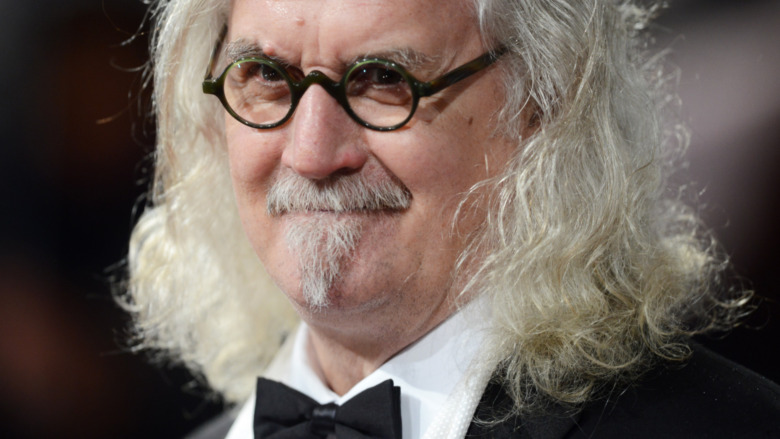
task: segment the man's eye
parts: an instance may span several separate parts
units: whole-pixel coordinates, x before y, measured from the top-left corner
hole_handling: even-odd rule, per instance
[[[397,85],[405,81],[402,75],[397,71],[382,65],[369,65],[359,69],[350,80],[367,87],[373,86],[377,86]]]
[[[264,81],[269,82],[283,81],[284,79],[280,72],[268,65],[260,63],[253,63],[247,70],[246,74],[247,78],[254,78],[256,77]]]
[[[395,85],[405,81],[403,77],[402,77],[400,73],[394,70],[383,68],[376,68],[372,69],[373,80],[376,84],[387,85]]]
[[[359,102],[358,99],[367,99],[377,104],[400,106],[407,106],[412,99],[412,90],[402,73],[382,63],[369,63],[358,68],[349,75],[346,92],[351,107],[355,110],[366,106],[366,102]]]
[[[369,95],[376,92],[389,93],[395,93],[399,89],[404,90],[408,89],[408,84],[403,75],[398,71],[383,64],[366,64],[352,72],[348,78],[347,91],[349,95]]]

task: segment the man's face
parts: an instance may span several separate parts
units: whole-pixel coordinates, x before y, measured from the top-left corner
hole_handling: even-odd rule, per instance
[[[463,194],[477,182],[500,172],[511,154],[509,141],[492,136],[495,112],[503,102],[496,68],[489,68],[429,98],[423,98],[411,122],[395,132],[378,132],[359,126],[321,86],[313,85],[304,95],[290,121],[272,130],[251,129],[226,116],[226,134],[232,179],[242,222],[252,245],[270,274],[301,312],[317,310],[324,314],[390,309],[407,319],[424,319],[445,307],[447,295],[453,287],[452,270],[469,234],[479,226],[485,216],[471,209],[453,228],[453,215]],[[353,61],[369,55],[387,58],[402,51],[424,61],[408,69],[419,80],[428,81],[484,53],[476,23],[466,5],[458,1],[433,3],[423,0],[234,0],[229,23],[228,44],[256,45],[261,52],[307,74],[316,69],[337,81]],[[329,205],[319,205],[311,210],[268,213],[268,192],[281,193],[280,198],[296,197],[302,185],[313,193],[342,182],[358,180],[370,189],[382,185],[393,188],[395,195],[406,198],[397,206],[380,205],[378,210],[334,213]],[[280,180],[289,182],[279,192]]]

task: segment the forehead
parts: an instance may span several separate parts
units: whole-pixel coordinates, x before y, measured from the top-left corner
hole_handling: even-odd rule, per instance
[[[406,49],[437,57],[481,45],[474,16],[467,0],[449,0],[441,2],[432,2],[428,0],[233,0],[229,23],[228,42],[243,41],[257,45],[267,54],[277,56],[297,64],[327,67],[331,64],[379,51]]]

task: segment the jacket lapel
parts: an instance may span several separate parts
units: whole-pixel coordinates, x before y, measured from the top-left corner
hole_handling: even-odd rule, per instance
[[[579,412],[573,414],[560,406],[553,406],[542,415],[528,416],[512,415],[513,402],[503,385],[495,377],[488,385],[477,407],[474,418],[466,434],[466,439],[502,439],[506,438],[537,439],[560,439],[565,437],[575,426],[579,417]]]

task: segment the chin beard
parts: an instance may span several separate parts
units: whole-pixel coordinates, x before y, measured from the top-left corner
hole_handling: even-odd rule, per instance
[[[303,298],[312,309],[320,310],[328,306],[333,288],[352,257],[361,236],[361,216],[384,211],[401,211],[410,207],[412,195],[404,185],[385,171],[373,172],[363,172],[346,175],[336,175],[320,180],[307,179],[292,172],[282,173],[270,188],[267,198],[267,213],[272,216],[292,215],[286,233],[286,240],[291,253],[297,256]]]
[[[330,305],[330,293],[336,281],[340,278],[343,267],[349,260],[358,243],[361,233],[360,223],[356,218],[328,213],[316,213],[295,219],[289,226],[286,233],[287,244],[292,253],[298,256],[298,267],[300,275],[300,288],[306,304],[313,310],[322,310]]]

